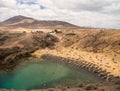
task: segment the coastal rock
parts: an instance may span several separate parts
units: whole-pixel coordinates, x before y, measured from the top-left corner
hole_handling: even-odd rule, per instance
[[[0,59],[2,60],[9,55],[15,53],[19,52],[21,50],[17,47],[12,47],[14,48],[3,48],[5,49],[1,48],[0,49]]]

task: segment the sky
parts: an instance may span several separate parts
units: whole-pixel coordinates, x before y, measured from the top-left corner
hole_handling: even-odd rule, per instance
[[[14,16],[21,15],[31,17],[40,20],[56,20],[65,21],[76,25],[88,27],[92,27],[107,28],[120,28],[120,0],[0,0],[0,21],[3,21],[9,18]]]

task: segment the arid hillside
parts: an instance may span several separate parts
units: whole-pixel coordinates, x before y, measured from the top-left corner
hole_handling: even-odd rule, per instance
[[[113,51],[117,53],[120,53],[120,31],[118,30],[113,30],[105,29],[107,30],[101,29],[88,29],[84,30],[74,30],[74,31],[72,30],[67,32],[66,30],[65,33],[63,36],[62,41],[64,46],[67,47],[75,47],[82,50],[90,52],[108,52]]]
[[[58,20],[54,21],[56,20],[52,21],[38,20],[36,20],[32,18],[27,17],[19,15],[20,16],[16,16],[4,21],[0,23],[0,26],[4,27],[2,26],[6,27],[15,28],[16,26],[16,28],[20,27],[23,28],[80,28],[77,26],[66,22],[60,21],[56,21]]]

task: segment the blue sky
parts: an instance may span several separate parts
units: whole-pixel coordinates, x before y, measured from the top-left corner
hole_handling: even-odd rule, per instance
[[[45,9],[45,6],[44,5],[40,5],[40,9],[43,9],[41,10]]]
[[[38,3],[32,2],[23,2],[21,1],[16,3],[21,4],[26,4],[31,5],[36,4]]]
[[[2,21],[11,17],[18,15],[22,15],[30,17],[41,20],[57,20],[66,21],[76,25],[83,26],[97,27],[106,28],[120,28],[120,0],[91,0],[93,1],[89,0],[1,0],[0,7],[0,21]]]
[[[41,10],[44,10],[45,8],[45,6],[44,5],[40,5],[35,1],[37,0],[32,1],[34,0],[30,1],[30,0],[27,2],[22,1],[24,0],[17,0],[17,4],[21,4],[22,6],[22,4],[33,5],[39,5]]]

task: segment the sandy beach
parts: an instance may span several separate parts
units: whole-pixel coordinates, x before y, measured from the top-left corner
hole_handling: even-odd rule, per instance
[[[118,60],[120,59],[120,55],[115,55],[115,53],[114,52],[108,53],[103,54],[105,53],[99,53],[87,52],[76,49],[68,48],[61,48],[52,50],[45,48],[47,49],[40,50],[42,49],[38,50],[32,54],[33,56],[39,58],[43,55],[46,54],[50,54],[50,55],[62,57],[70,59],[76,61],[82,61],[91,63],[95,65],[103,70],[105,70],[105,71],[110,73],[111,75],[116,76],[120,76],[120,64],[119,66],[120,62]]]

